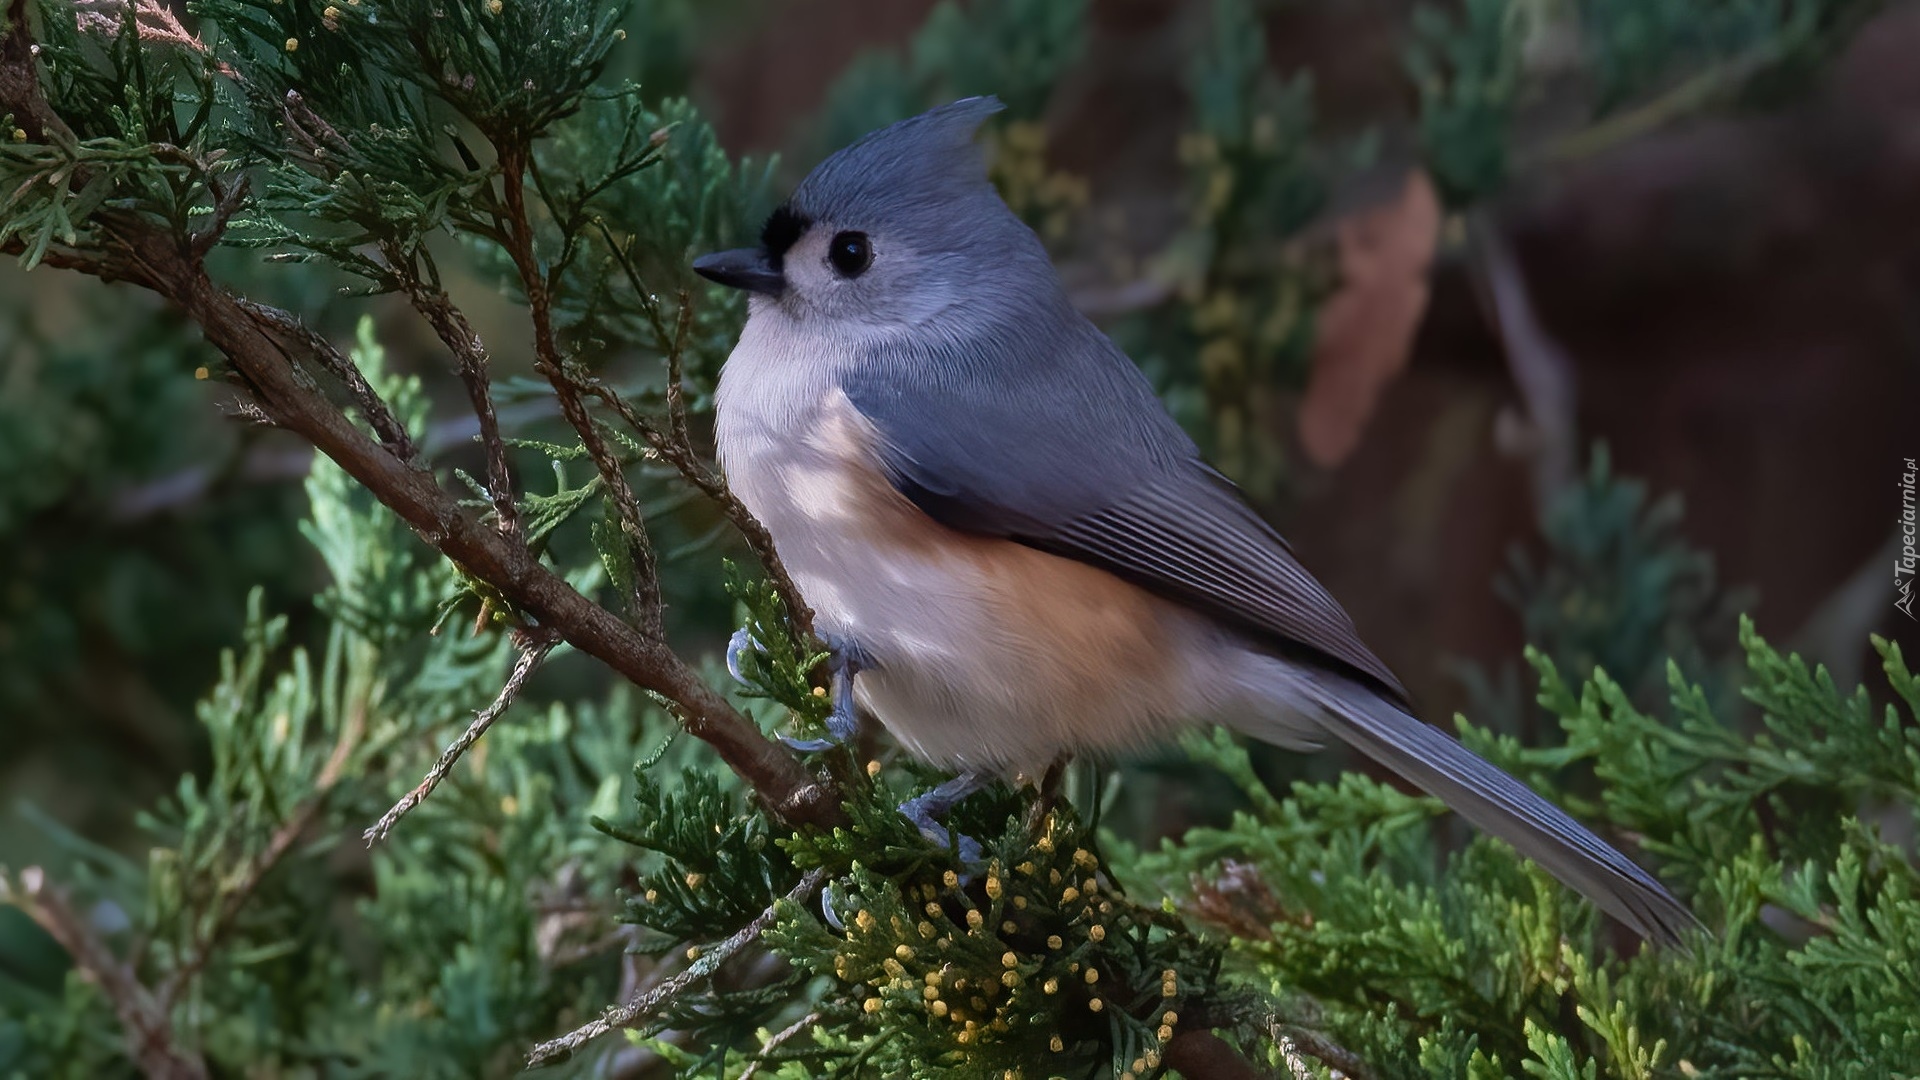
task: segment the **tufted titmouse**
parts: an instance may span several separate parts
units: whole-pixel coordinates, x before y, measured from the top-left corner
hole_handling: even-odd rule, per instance
[[[766,223],[759,246],[704,256],[693,267],[708,279],[752,293],[745,330],[723,369],[716,396],[718,455],[735,492],[763,524],[842,663],[853,699],[921,759],[977,776],[1043,769],[1066,752],[1116,751],[1161,739],[1189,722],[1213,720],[1284,748],[1315,749],[1332,737],[1353,745],[1503,839],[1644,935],[1670,941],[1694,919],[1653,877],[1535,793],[1413,715],[1402,685],[1359,639],[1347,615],[1223,476],[1207,466],[1129,358],[1071,305],[1040,241],[996,195],[973,135],[999,102],[973,97],[881,129],[824,160]]]

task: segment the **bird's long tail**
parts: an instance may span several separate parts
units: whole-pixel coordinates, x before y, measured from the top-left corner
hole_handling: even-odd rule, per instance
[[[1348,743],[1447,804],[1478,827],[1498,837],[1644,936],[1665,943],[1677,943],[1683,930],[1699,925],[1695,916],[1646,871],[1522,783],[1470,751],[1450,735],[1411,716],[1370,689],[1338,677],[1315,676],[1309,692],[1325,710],[1321,719],[1329,733]]]

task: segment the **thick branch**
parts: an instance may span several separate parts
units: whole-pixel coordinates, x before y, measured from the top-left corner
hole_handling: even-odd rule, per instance
[[[357,366],[325,337],[279,309],[239,299],[237,303],[257,322],[273,334],[292,339],[295,349],[282,351],[290,363],[296,363],[299,355],[309,356],[342,384],[357,409],[379,437],[383,447],[403,462],[414,462],[418,452],[404,426],[374,389]]]

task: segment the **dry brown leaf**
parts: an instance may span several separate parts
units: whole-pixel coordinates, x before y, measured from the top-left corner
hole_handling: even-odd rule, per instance
[[[1197,874],[1191,875],[1192,899],[1189,905],[1189,912],[1201,921],[1225,930],[1235,937],[1246,940],[1273,940],[1271,926],[1288,918],[1287,913],[1269,886],[1252,865],[1228,858],[1222,862],[1211,878]]]
[[[1308,457],[1320,467],[1334,467],[1346,459],[1356,447],[1382,391],[1403,370],[1429,298],[1429,273],[1435,254],[1441,218],[1440,202],[1427,173],[1417,170],[1409,176],[1399,196],[1391,202],[1356,214],[1336,226],[1341,289],[1321,308],[1310,379],[1301,408],[1299,432]]]

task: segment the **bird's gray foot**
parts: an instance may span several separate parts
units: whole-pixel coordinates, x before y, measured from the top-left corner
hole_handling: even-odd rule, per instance
[[[823,917],[830,927],[837,932],[845,932],[845,924],[838,911],[841,901],[833,881],[829,881],[822,886],[821,896]]]
[[[963,863],[979,862],[983,854],[982,846],[971,837],[956,833],[943,823],[943,819],[964,799],[987,786],[992,777],[974,773],[964,773],[937,786],[933,790],[902,803],[897,810],[930,840],[937,844],[956,848]]]
[[[765,688],[754,678],[747,674],[744,662],[749,653],[757,658],[764,655],[764,649],[745,627],[736,630],[731,636],[725,654],[725,664],[728,672],[735,681],[752,690],[764,692]]]
[[[832,684],[833,708],[825,722],[830,736],[834,741],[843,743],[852,738],[857,728],[857,717],[854,693],[854,679],[859,672],[870,669],[873,665],[870,656],[851,640],[830,636],[824,639],[831,653],[828,661]]]
[[[834,636],[828,636],[823,639],[829,650],[828,666],[831,678],[832,710],[825,720],[827,736],[821,739],[799,739],[782,736],[782,741],[794,749],[804,751],[819,751],[847,743],[857,731],[857,715],[853,689],[854,676],[872,666],[870,657],[852,641]]]

